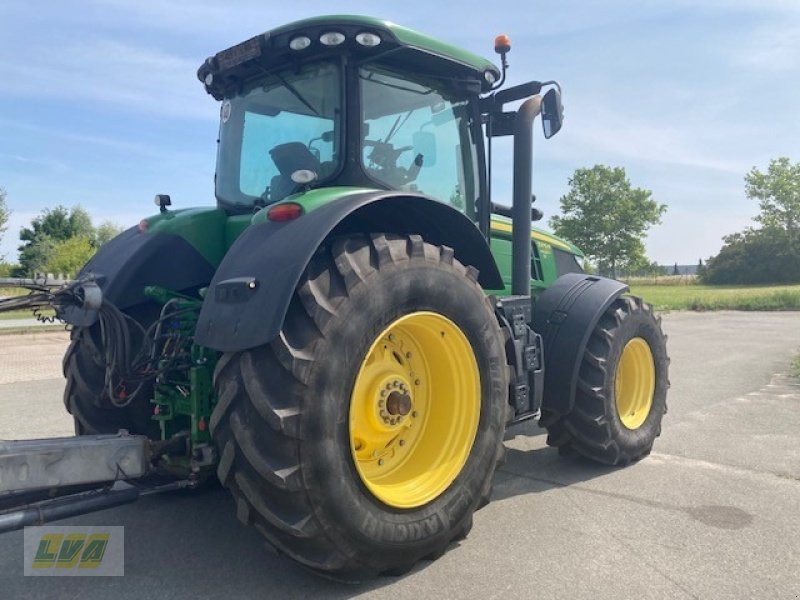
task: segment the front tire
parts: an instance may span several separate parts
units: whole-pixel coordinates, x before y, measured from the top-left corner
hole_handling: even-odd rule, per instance
[[[455,261],[452,249],[425,244],[419,236],[374,235],[339,239],[320,251],[308,267],[294,297],[280,335],[270,344],[248,351],[223,355],[214,378],[219,400],[209,425],[220,452],[219,477],[236,499],[238,518],[261,532],[276,549],[309,568],[338,579],[351,580],[406,571],[422,558],[435,558],[470,530],[473,512],[488,501],[495,467],[504,454],[502,440],[507,414],[507,373],[502,334],[489,302],[476,281],[476,272]]]

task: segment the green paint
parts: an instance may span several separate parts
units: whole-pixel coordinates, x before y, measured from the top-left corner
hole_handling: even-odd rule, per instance
[[[57,560],[56,566],[60,568],[71,568],[76,565],[80,556],[80,553],[83,548],[85,540],[85,536],[68,536],[62,543]]]
[[[539,263],[535,266],[535,254],[532,254],[532,270],[531,292],[535,295],[550,286],[559,276],[552,249],[554,245],[581,258],[583,254],[578,248],[569,242],[550,233],[532,226],[531,231],[532,242],[539,255]],[[501,290],[486,290],[492,293],[502,296],[511,294],[512,252],[511,219],[493,215],[491,231],[491,250],[500,271],[505,287]],[[537,278],[537,269],[540,275]]]
[[[163,233],[178,235],[184,238],[189,243],[214,266],[218,266],[227,250],[225,243],[225,231],[228,218],[224,210],[217,208],[207,207],[172,210],[147,218],[148,226],[147,230],[148,234]]]
[[[33,568],[44,568],[53,566],[55,562],[60,544],[64,534],[49,534],[43,536],[39,543],[33,562]]]
[[[88,541],[81,557],[80,564],[80,568],[95,568],[99,567],[103,559],[109,541],[107,534],[96,534],[89,537]]]
[[[244,215],[237,215],[231,216],[227,219],[225,229],[225,237],[224,244],[227,251],[241,234],[243,233],[245,229],[251,225],[255,216],[251,214],[246,214]]]
[[[489,60],[423,33],[396,24],[392,22],[376,18],[356,15],[330,15],[310,18],[290,23],[268,32],[270,36],[281,33],[295,31],[299,32],[308,27],[329,24],[333,27],[338,24],[356,24],[363,25],[365,29],[372,28],[379,34],[381,30],[390,32],[400,43],[434,55],[437,55],[466,66],[481,73],[489,69],[499,78],[500,70]]]
[[[152,401],[154,408],[153,419],[159,422],[163,441],[183,431],[189,430],[192,446],[210,443],[208,426],[214,402],[212,375],[218,356],[218,352],[193,344],[192,340],[202,300],[188,297],[162,288],[151,286],[144,289],[146,295],[160,304],[174,302],[174,314],[166,318],[162,325],[161,338],[164,345],[158,365],[159,371]],[[179,458],[174,463],[185,466]],[[180,340],[180,347],[175,347],[176,340]]]

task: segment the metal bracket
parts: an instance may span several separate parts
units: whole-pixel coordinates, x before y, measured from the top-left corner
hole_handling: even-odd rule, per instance
[[[115,435],[100,435],[32,440],[0,441],[0,498],[3,493],[134,479],[146,474],[149,464],[148,439],[143,436],[132,436],[123,431]]]
[[[495,299],[496,314],[500,323],[510,334],[506,346],[506,353],[513,372],[512,380],[510,384],[509,399],[515,411],[514,422],[538,416],[542,401],[544,374],[543,347],[542,338],[529,327],[532,313],[532,302],[530,296],[510,296],[500,299]]]

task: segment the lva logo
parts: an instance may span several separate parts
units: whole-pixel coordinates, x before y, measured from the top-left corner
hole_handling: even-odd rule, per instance
[[[32,563],[34,569],[50,568],[54,567],[63,569],[80,568],[84,569],[97,568],[101,565],[111,534],[103,533],[88,535],[80,533],[62,534],[50,533],[42,536]]]
[[[25,560],[24,575],[71,576],[113,576],[124,575],[124,527],[27,527],[24,532],[25,542]]]

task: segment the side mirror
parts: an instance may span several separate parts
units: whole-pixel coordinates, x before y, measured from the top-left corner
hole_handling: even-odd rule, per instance
[[[563,108],[560,93],[556,88],[551,88],[544,96],[542,101],[541,116],[543,127],[544,137],[548,139],[558,133],[561,128],[563,121]]]
[[[436,137],[434,133],[423,131],[419,131],[414,133],[412,137],[413,151],[414,155],[421,154],[423,158],[423,164],[425,168],[436,165]]]

